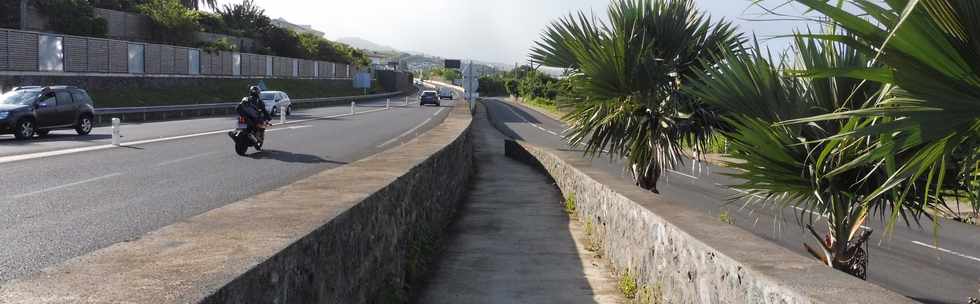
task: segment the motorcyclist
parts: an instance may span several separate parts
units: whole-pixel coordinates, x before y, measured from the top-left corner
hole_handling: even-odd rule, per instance
[[[248,127],[248,134],[253,142],[257,142],[257,138],[254,135],[258,129],[265,127],[271,119],[271,115],[266,111],[265,106],[260,97],[261,89],[257,86],[251,86],[249,89],[249,94],[241,100],[241,102],[236,109],[239,115],[244,116]]]

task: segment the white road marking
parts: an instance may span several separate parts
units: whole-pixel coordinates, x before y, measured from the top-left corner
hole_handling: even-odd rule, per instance
[[[432,118],[428,118],[420,124],[405,132],[396,137],[384,142],[384,143],[378,145],[376,148],[380,148],[392,143],[402,138],[411,134],[432,120]]]
[[[430,122],[433,119],[430,117],[418,125],[394,138],[388,140],[376,146],[376,148],[381,148],[399,140],[415,132],[420,128]],[[431,116],[435,117],[447,108],[441,108]]]
[[[440,108],[439,110],[432,114],[434,115],[431,116],[435,117],[439,115],[444,109],[445,111],[445,108]]]
[[[508,105],[509,106],[505,106],[509,111],[522,120],[526,123],[542,131],[553,135],[558,136],[558,134],[557,133],[542,127],[537,124],[535,124],[531,122],[522,116],[520,115],[515,111]]]
[[[11,197],[15,199],[18,199],[43,193],[62,189],[79,185],[109,178],[122,175],[122,173],[113,173],[106,175],[102,176],[93,178],[71,183],[53,187],[47,188],[41,190],[20,194]]]
[[[680,175],[693,179],[698,179],[698,177],[684,173],[674,170],[668,169],[667,171]]]
[[[914,244],[930,248],[949,254],[963,258],[969,259],[975,261],[980,262],[980,258],[974,257],[950,250],[938,247],[920,242],[916,241],[910,241]]]
[[[272,132],[286,130],[293,130],[306,128],[313,127],[309,125],[301,125],[299,126],[295,126],[287,127],[283,128],[271,129],[266,130],[266,132]]]
[[[159,167],[177,163],[197,158],[214,154],[218,153],[216,152],[206,152],[208,153],[203,153],[186,157],[163,162],[156,164],[157,167]]]
[[[117,146],[109,144],[50,151],[0,157],[0,164],[28,160],[79,153],[103,150],[117,148]],[[184,139],[223,133],[229,132],[234,129],[221,130],[198,133],[169,137],[135,141],[121,143],[119,147],[136,146],[154,143]],[[295,124],[321,119],[343,117],[353,115],[349,113],[343,114],[289,121],[284,124]],[[354,113],[354,115],[363,114],[387,110],[384,108],[372,110]],[[273,124],[273,126],[278,126],[283,124]]]
[[[714,185],[721,187],[734,191],[752,196],[761,199],[765,200],[765,197],[750,193],[746,191],[740,189],[732,188],[728,186],[717,183]],[[795,209],[804,212],[808,213],[808,214],[820,217],[826,217],[825,215],[813,212],[813,211],[803,209],[803,208],[795,206],[791,206]],[[872,229],[865,225],[861,225],[861,227],[867,229]]]

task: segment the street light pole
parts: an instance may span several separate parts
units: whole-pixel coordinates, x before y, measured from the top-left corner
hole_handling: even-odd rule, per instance
[[[21,30],[27,30],[27,14],[28,0],[20,0],[19,11],[19,26]]]

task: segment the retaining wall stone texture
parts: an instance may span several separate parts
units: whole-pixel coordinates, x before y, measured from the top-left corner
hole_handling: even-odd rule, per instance
[[[442,124],[404,145],[350,164],[315,175],[279,189],[213,210],[150,233],[132,242],[120,243],[68,261],[31,276],[5,283],[0,288],[0,303],[398,303],[407,301],[406,282],[424,264],[417,249],[447,225],[465,191],[472,169],[473,152],[469,127],[471,119],[466,103],[460,103]]]
[[[832,269],[702,213],[664,200],[600,169],[591,167],[591,162],[577,153],[537,147],[522,142],[508,141],[505,146],[507,155],[546,170],[566,196],[574,194],[578,217],[592,226],[604,256],[621,272],[629,271],[638,280],[638,287],[660,292],[663,303],[915,303],[909,299],[878,286],[852,277]]]

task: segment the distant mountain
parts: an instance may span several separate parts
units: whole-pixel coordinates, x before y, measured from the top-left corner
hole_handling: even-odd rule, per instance
[[[346,44],[355,48],[367,50],[375,52],[393,54],[395,60],[401,61],[410,66],[415,67],[421,67],[442,66],[444,58],[440,56],[430,55],[420,52],[408,50],[399,50],[389,46],[383,45],[358,37],[343,37],[335,40],[338,42]],[[491,67],[498,70],[508,70],[514,67],[509,64],[482,61],[478,60],[473,60],[474,65],[481,65]],[[465,65],[470,60],[463,60]]]
[[[346,37],[337,39],[337,41],[351,46],[355,48],[369,50],[377,52],[398,52],[398,50],[392,47],[378,44],[361,38],[355,37]]]

